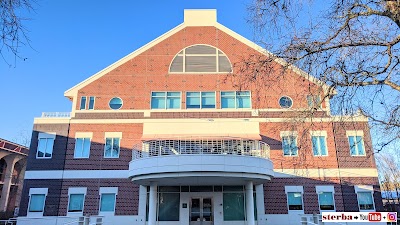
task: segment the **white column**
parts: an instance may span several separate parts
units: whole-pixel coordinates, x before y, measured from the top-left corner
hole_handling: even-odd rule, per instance
[[[256,192],[256,201],[257,213],[257,217],[258,225],[260,225],[265,224],[265,220],[264,216],[265,214],[264,191],[263,184],[259,184],[255,186]]]
[[[16,157],[13,156],[9,156],[4,158],[7,164],[7,165],[5,173],[3,187],[1,192],[0,205],[0,211],[4,212],[8,209],[7,208],[9,197],[12,180],[12,177],[14,169],[15,163],[17,161]]]
[[[246,211],[247,225],[255,225],[254,210],[254,206],[253,187],[253,183],[254,182],[250,181],[246,183],[246,204]]]
[[[139,188],[139,202],[138,215],[141,223],[139,224],[145,224],[146,220],[146,211],[147,193],[147,186],[140,185]]]
[[[149,201],[149,206],[148,221],[148,225],[156,225],[156,219],[157,201],[157,184],[153,183],[150,184]]]

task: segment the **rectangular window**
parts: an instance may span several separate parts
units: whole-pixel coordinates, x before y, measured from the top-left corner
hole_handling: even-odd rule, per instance
[[[180,109],[181,105],[181,93],[179,92],[152,92],[151,105],[151,109]]]
[[[31,194],[30,197],[29,208],[29,212],[42,212],[44,211],[45,201],[46,195],[44,194]]]
[[[87,97],[83,96],[81,98],[80,106],[80,110],[85,110],[86,108],[86,98]]]
[[[307,101],[308,107],[313,108],[321,108],[322,104],[321,106],[321,97],[318,95],[307,95]]]
[[[364,147],[363,138],[362,136],[348,136],[349,146],[350,144],[350,150],[351,156],[361,156],[365,155],[365,151]]]
[[[68,212],[83,212],[84,202],[85,195],[83,194],[70,194],[69,199]]]
[[[186,108],[215,108],[215,92],[187,92],[186,95]]]
[[[296,136],[282,136],[282,144],[283,152],[284,156],[296,156],[298,155],[297,138]]]
[[[302,201],[302,193],[300,192],[287,192],[288,202],[288,206],[289,210],[303,210]]]
[[[179,209],[180,201],[180,193],[158,193],[159,197],[158,201],[159,203],[158,208],[159,206],[158,213],[158,221],[179,221],[179,215],[180,207]]]
[[[357,194],[359,209],[362,210],[374,210],[374,204],[372,194],[372,192],[358,192]]]
[[[88,109],[91,110],[95,109],[94,108],[95,101],[95,97],[94,96],[90,96],[89,99]]]
[[[240,193],[223,193],[223,213],[224,221],[244,221],[245,219],[244,193],[242,192]]]
[[[328,154],[327,155],[326,137],[324,136],[312,136],[312,147],[314,156],[327,156]]]
[[[100,212],[113,212],[115,211],[115,207],[116,195],[115,193],[102,193],[100,199]]]
[[[221,92],[221,108],[251,108],[251,104],[250,91],[225,91]]]
[[[334,205],[334,201],[333,194],[332,192],[321,192],[319,193],[318,194],[319,203],[320,207],[320,210],[333,210],[335,209]]]
[[[36,158],[51,158],[52,156],[53,147],[54,143],[54,138],[41,137],[39,136],[38,142],[37,153]]]
[[[117,158],[119,157],[120,147],[120,138],[106,138],[106,141],[104,151],[104,157],[107,158]]]
[[[74,157],[75,158],[89,158],[90,150],[90,145],[91,143],[90,138],[76,138],[75,146]]]

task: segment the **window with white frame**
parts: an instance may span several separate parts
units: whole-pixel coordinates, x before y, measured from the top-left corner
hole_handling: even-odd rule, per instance
[[[94,96],[90,96],[89,99],[88,108],[89,110],[93,110],[94,109],[95,101],[95,97]]]
[[[100,204],[99,202],[100,209],[99,207],[100,214],[105,213],[114,213],[115,211],[116,201],[116,197],[118,193],[118,187],[100,187],[99,191],[100,197]]]
[[[90,149],[92,134],[91,132],[76,132],[75,137],[75,143],[74,158],[89,158],[90,153]]]
[[[309,108],[315,108],[317,109],[322,107],[321,99],[320,95],[307,95],[307,103]]]
[[[38,138],[38,145],[37,149],[36,158],[50,158],[52,157],[54,142],[56,135],[55,133],[39,133]]]
[[[86,96],[82,96],[81,98],[80,105],[80,110],[85,110],[86,108],[86,103],[87,99]]]
[[[43,214],[45,206],[45,202],[48,191],[48,188],[30,188],[29,191],[29,198],[28,211],[27,215],[28,217],[33,216],[43,216]]]
[[[104,158],[119,158],[120,150],[120,142],[122,138],[122,132],[106,132],[105,137]]]
[[[327,132],[325,131],[311,131],[311,137],[313,153],[314,156],[326,156],[328,155],[327,144]]]
[[[87,190],[87,188],[85,187],[70,187],[68,191],[69,198],[68,209],[68,213],[76,213],[83,214],[85,198]]]
[[[198,108],[203,108],[201,109],[208,108],[216,108],[215,92],[186,92],[186,107],[187,109]]]
[[[318,195],[318,199],[319,205],[320,210],[323,211],[328,210],[333,211],[335,210],[334,193],[334,186],[316,186],[316,191]]]
[[[354,186],[357,197],[359,209],[361,211],[372,211],[375,209],[373,195],[373,186],[367,185],[358,185]]]
[[[151,101],[151,109],[180,109],[181,107],[181,92],[152,92]]]
[[[86,109],[93,110],[94,108],[95,97],[93,96],[85,97],[87,96],[83,96],[81,97],[80,106],[80,110],[84,110]]]
[[[353,156],[364,156],[366,155],[365,150],[363,137],[364,135],[362,130],[357,130],[359,131],[346,131],[346,135],[347,135],[350,148],[350,155]]]
[[[298,155],[297,136],[297,132],[293,131],[282,131],[280,134],[282,139],[282,143],[283,155],[286,156],[296,156]]]
[[[179,52],[174,58],[170,66],[169,72],[174,73],[219,73],[223,72],[227,73],[232,71],[232,67],[230,62],[226,55],[221,51],[213,46],[203,45],[194,45],[186,48]]]
[[[303,203],[303,186],[285,186],[285,192],[287,196],[288,210],[291,211],[300,211],[304,210]]]
[[[251,108],[251,95],[250,91],[222,91],[221,94],[221,107],[222,109],[227,108]]]

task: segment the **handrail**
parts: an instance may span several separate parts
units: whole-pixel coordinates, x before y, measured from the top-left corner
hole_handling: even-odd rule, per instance
[[[42,112],[42,116],[40,117],[45,118],[67,118],[71,117],[71,113],[69,112]]]
[[[261,141],[255,140],[243,140],[239,139],[231,140],[227,140],[222,138],[216,139],[204,139],[193,137],[190,138],[177,138],[173,140],[155,140],[145,141],[139,144],[136,144],[133,148],[132,159],[135,160],[142,158],[173,155],[211,155],[236,155],[251,156],[270,159],[270,149],[269,145]]]

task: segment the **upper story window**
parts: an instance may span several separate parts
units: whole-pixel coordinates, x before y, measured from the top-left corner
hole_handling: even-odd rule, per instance
[[[89,158],[92,133],[90,132],[76,132],[75,136],[76,142],[75,140],[74,158]]]
[[[120,143],[122,136],[122,132],[106,132],[105,135],[104,158],[119,158],[120,150]]]
[[[222,91],[221,94],[221,108],[251,108],[251,102],[250,91]]]
[[[282,139],[282,143],[283,155],[286,156],[296,156],[298,155],[297,136],[297,132],[293,131],[282,131],[280,134],[280,135]]]
[[[307,95],[307,103],[309,108],[321,108],[321,99],[320,95]]]
[[[123,103],[122,99],[118,97],[116,97],[112,98],[109,102],[109,107],[112,109],[117,110],[121,108],[123,104]]]
[[[313,153],[314,156],[326,156],[328,155],[327,146],[327,140],[326,142],[327,136],[327,132],[325,131],[312,131],[311,134],[312,145]]]
[[[186,108],[190,109],[193,108],[214,108],[216,107],[215,92],[186,92]]]
[[[170,66],[169,73],[214,73],[223,72],[228,73],[232,71],[232,67],[230,62],[226,55],[221,51],[214,47],[206,45],[195,45],[186,48],[179,52],[175,57],[172,62]]]
[[[53,150],[54,142],[56,135],[55,133],[39,133],[38,138],[38,145],[37,149],[36,158],[51,158]]]
[[[180,109],[181,107],[181,93],[179,92],[152,92],[151,103],[151,109]]]
[[[281,107],[282,108],[291,108],[293,104],[293,102],[291,98],[287,96],[282,96],[279,100],[279,104]]]
[[[81,99],[80,106],[80,110],[84,110],[87,109],[92,110],[94,109],[95,97],[93,96],[85,97],[87,96],[82,96]],[[87,104],[87,99],[89,99],[88,103]]]
[[[353,156],[364,156],[366,155],[364,146],[363,135],[363,131],[361,130],[357,131],[346,131],[346,135],[348,138],[348,140],[350,148],[350,155]]]

